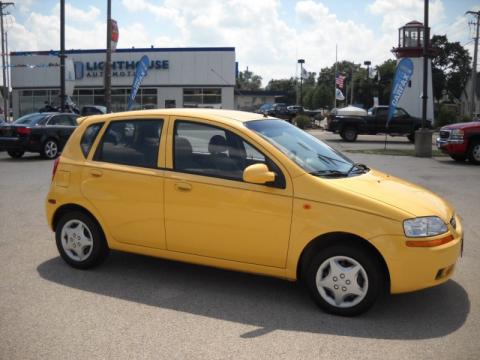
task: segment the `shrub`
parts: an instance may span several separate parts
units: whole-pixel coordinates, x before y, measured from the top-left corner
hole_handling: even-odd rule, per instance
[[[437,122],[438,127],[441,127],[456,122],[456,111],[453,109],[449,107],[445,106],[441,106],[438,112],[438,124]]]
[[[472,118],[468,115],[464,115],[463,117],[462,115],[461,122],[471,122],[472,120]]]
[[[294,118],[294,122],[300,129],[304,129],[310,126],[311,124],[311,118],[305,115],[299,115]]]

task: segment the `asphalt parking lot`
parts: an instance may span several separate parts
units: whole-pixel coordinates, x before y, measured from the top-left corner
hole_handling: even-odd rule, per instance
[[[397,358],[420,359],[478,359],[480,352],[480,290],[478,275],[480,271],[480,190],[480,166],[456,163],[447,158],[420,159],[406,156],[386,156],[345,153],[352,159],[424,186],[443,196],[453,204],[463,219],[465,230],[465,251],[452,280],[441,286],[410,294],[385,297],[368,313],[356,318],[342,318],[328,315],[318,310],[298,284],[280,280],[113,252],[104,265],[91,271],[79,271],[69,267],[58,257],[53,234],[45,224],[44,199],[50,183],[52,163],[32,154],[18,160],[10,159],[5,152],[0,153],[0,359],[227,359],[275,359],[384,359]],[[340,150],[383,147],[383,136],[359,137],[359,142],[346,144],[338,140],[338,136],[314,130],[315,134]],[[404,138],[393,138],[391,146],[412,147]]]

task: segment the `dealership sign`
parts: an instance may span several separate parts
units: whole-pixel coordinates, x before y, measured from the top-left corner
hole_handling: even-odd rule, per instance
[[[105,61],[98,61],[90,62],[92,61],[83,62],[77,61],[74,63],[75,67],[75,79],[78,80],[85,78],[83,77],[90,78],[103,77],[104,75],[103,71],[105,66]],[[131,77],[135,76],[135,71],[139,61],[133,61],[119,60],[117,61],[112,61],[112,77]],[[148,64],[148,70],[165,70],[169,69],[169,60],[151,60]]]

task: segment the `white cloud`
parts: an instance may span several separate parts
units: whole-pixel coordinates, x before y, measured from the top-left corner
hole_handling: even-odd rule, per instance
[[[282,3],[278,0],[165,0],[160,3],[149,0],[122,0],[122,10],[138,17],[128,23],[119,23],[120,37],[118,47],[148,47],[152,45],[157,47],[220,46],[232,46],[236,48],[236,56],[242,70],[247,67],[264,78],[264,86],[269,79],[295,76],[298,57],[306,60],[305,67],[310,71],[318,72],[320,68],[332,65],[335,59],[335,44],[338,44],[338,58],[361,63],[365,60],[371,60],[374,65],[394,56],[389,52],[396,44],[399,27],[414,19],[423,21],[423,0],[374,0],[365,8],[369,13],[380,18],[382,22],[382,32],[373,31],[371,27],[336,16],[322,1],[307,0],[297,1],[287,22],[281,15]],[[50,14],[31,13],[24,24],[13,23],[10,37],[12,50],[46,50],[58,48],[59,37],[58,26],[59,22],[57,5]],[[69,22],[66,31],[67,48],[101,48],[105,46],[106,26],[99,9],[93,6],[83,9],[67,2],[67,16],[76,20]],[[430,18],[434,33],[445,28],[453,41],[461,37],[466,18],[447,19],[442,0],[430,0]],[[141,19],[158,24],[149,28]]]

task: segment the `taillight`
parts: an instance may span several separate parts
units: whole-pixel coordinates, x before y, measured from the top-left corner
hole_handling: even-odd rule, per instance
[[[27,127],[20,127],[16,128],[18,134],[23,135],[29,135],[31,133],[32,129]]]
[[[56,158],[58,159],[55,159],[53,166],[52,177],[52,183],[54,178],[54,177],[58,167],[60,161],[60,157]]]

